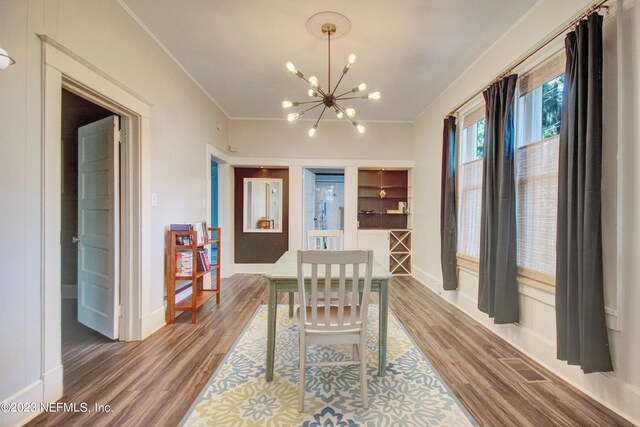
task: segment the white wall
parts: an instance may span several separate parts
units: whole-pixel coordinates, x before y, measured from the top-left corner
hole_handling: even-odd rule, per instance
[[[637,238],[638,220],[638,189],[640,178],[635,171],[640,165],[640,151],[635,147],[640,139],[639,114],[640,65],[637,56],[640,46],[640,0],[624,0],[617,3],[612,15],[605,22],[605,93],[611,94],[604,107],[603,190],[603,221],[607,318],[615,373],[585,375],[578,367],[569,366],[555,358],[555,318],[554,295],[528,286],[520,286],[521,320],[519,325],[496,325],[476,308],[478,283],[477,274],[461,269],[459,276],[459,290],[451,292],[442,291],[440,262],[439,207],[429,195],[439,194],[442,133],[442,121],[446,114],[466,99],[535,45],[552,34],[590,2],[585,0],[544,0],[485,52],[438,98],[426,109],[416,122],[414,128],[415,187],[414,200],[414,272],[421,281],[483,324],[569,381],[612,408],[640,421],[640,372],[636,366],[640,352],[640,332],[637,308],[640,304],[640,273],[637,261],[640,257],[640,244]]]
[[[151,142],[151,191],[158,194],[158,206],[151,211],[151,293],[149,301],[144,301],[145,314],[162,313],[164,288],[163,230],[166,224],[177,221],[193,221],[205,218],[206,209],[201,203],[206,197],[206,172],[202,160],[206,154],[206,143],[225,150],[228,141],[226,117],[140,27],[115,0],[3,0],[0,4],[0,45],[16,59],[17,63],[0,73],[0,126],[3,130],[0,137],[0,198],[3,202],[0,211],[0,316],[0,365],[0,400],[17,399],[36,401],[42,398],[41,291],[41,201],[43,185],[41,171],[42,150],[41,131],[42,110],[41,83],[42,60],[40,34],[48,35],[96,68],[152,103],[150,122]],[[0,425],[16,421],[2,413]],[[218,122],[222,124],[222,132],[215,129]]]

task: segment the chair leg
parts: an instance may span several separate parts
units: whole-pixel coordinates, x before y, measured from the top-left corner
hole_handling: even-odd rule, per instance
[[[358,349],[358,344],[353,344],[352,349],[352,358],[354,361],[359,360]]]
[[[299,367],[300,365],[299,382],[298,410],[298,412],[303,412],[305,395],[305,384],[306,362],[306,345],[304,333],[305,332],[301,331],[300,336]]]
[[[366,345],[366,335],[362,332],[360,343],[359,353],[360,359],[360,384],[362,405],[363,409],[368,409],[368,398],[366,370],[367,366]]]

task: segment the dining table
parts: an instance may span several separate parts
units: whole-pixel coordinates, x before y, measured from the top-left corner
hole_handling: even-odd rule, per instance
[[[277,308],[277,297],[279,293],[289,293],[289,318],[294,316],[294,293],[298,291],[297,264],[297,251],[287,251],[262,275],[269,281],[268,296],[268,318],[266,368],[266,381],[272,381],[274,369]],[[374,259],[372,270],[371,292],[379,293],[378,352],[378,376],[384,376],[386,368],[387,333],[389,292],[393,275],[387,268]],[[335,271],[336,285],[339,272]],[[309,288],[310,282],[305,282],[305,286]],[[363,287],[363,278],[358,285]]]

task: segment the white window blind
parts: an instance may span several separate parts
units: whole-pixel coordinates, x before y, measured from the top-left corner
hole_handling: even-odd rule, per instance
[[[463,164],[461,168],[460,191],[460,201],[458,231],[458,253],[468,258],[479,259],[480,237],[480,224],[483,164],[482,159],[478,159]]]
[[[459,205],[458,212],[458,244],[457,249],[459,257],[477,261],[479,257],[480,243],[480,224],[483,168],[482,155],[484,147],[484,105],[466,115],[463,119],[463,127],[459,155],[460,162],[458,182]]]
[[[558,159],[559,137],[556,136],[523,146],[518,149],[517,162],[517,186],[518,267],[520,275],[549,284],[555,284],[556,232],[556,226],[558,175]]]
[[[555,277],[558,172],[559,150],[559,126],[562,98],[564,55],[559,55],[521,78],[520,82],[519,119],[518,117],[517,190],[518,274],[545,284],[555,285]]]

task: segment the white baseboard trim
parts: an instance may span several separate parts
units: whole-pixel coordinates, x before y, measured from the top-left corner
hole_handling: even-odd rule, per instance
[[[565,381],[608,408],[631,422],[640,425],[640,388],[623,382],[607,373],[584,374],[578,366],[569,366],[564,362],[556,359],[555,343],[547,338],[524,326],[514,324],[500,325],[493,324],[491,320],[487,315],[476,308],[477,302],[474,298],[459,291],[442,291],[440,281],[433,276],[412,264],[413,278],[424,286],[431,290],[447,302],[474,319],[482,326],[506,341],[511,345]]]
[[[42,375],[43,383],[43,402],[54,402],[58,400],[62,397],[63,393],[63,365],[61,364],[47,372]]]
[[[41,379],[36,381],[4,400],[2,404],[21,404],[28,405],[29,410],[25,410],[13,412],[0,411],[0,426],[16,426],[25,424],[39,415],[42,411],[41,403],[52,403],[58,401],[63,396],[63,366],[59,365],[48,372],[43,374]]]
[[[42,403],[43,391],[44,387],[43,380],[39,379],[11,396],[2,401],[2,404],[37,404],[35,411],[22,411],[10,412],[0,411],[0,427],[23,425],[40,414],[40,403]]]
[[[236,263],[234,269],[234,274],[260,274],[266,272],[274,265],[269,263],[261,264],[248,264]]]
[[[70,285],[62,285],[62,299],[77,299],[77,285],[73,285],[69,284]]]
[[[165,319],[165,307],[164,305],[159,308],[145,316],[141,317],[140,321],[141,327],[141,338],[142,340],[146,338],[161,328],[166,324]]]

